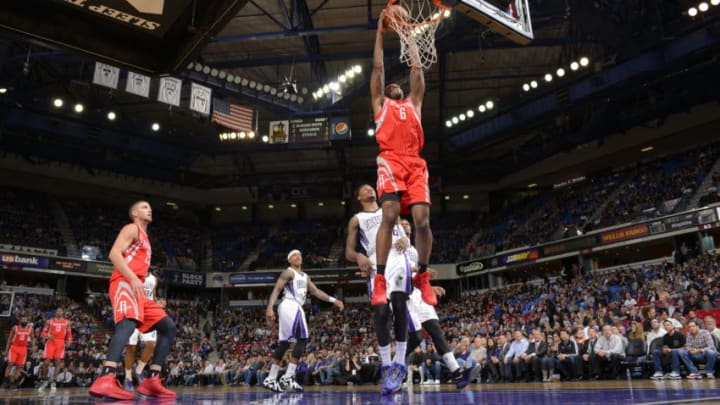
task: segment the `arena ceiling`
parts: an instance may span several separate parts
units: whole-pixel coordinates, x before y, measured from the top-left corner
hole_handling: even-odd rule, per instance
[[[77,8],[83,5],[133,2],[110,0],[36,1],[0,4],[0,25],[6,28],[0,37],[0,85],[9,90],[0,96],[2,122],[1,149],[34,159],[70,162],[95,170],[104,170],[199,187],[223,187],[255,184],[310,183],[344,184],[373,180],[376,144],[365,132],[372,126],[368,92],[376,19],[385,2],[374,0],[207,0],[166,0],[177,8],[159,33],[141,32],[150,23],[113,21]],[[433,175],[440,176],[445,185],[459,187],[484,185],[490,188],[549,157],[575,150],[578,146],[599,143],[606,136],[665,119],[694,105],[718,102],[717,69],[720,7],[692,20],[684,12],[694,1],[642,1],[530,0],[535,38],[528,46],[517,45],[458,12],[440,25],[437,35],[439,62],[426,73],[427,91],[422,114],[428,142],[424,153]],[[191,111],[91,84],[96,59],[156,76],[170,74],[209,86],[224,100],[252,107],[259,112],[259,136],[268,132],[268,120],[331,115],[348,116],[354,138],[314,148],[297,149],[254,142],[220,142],[219,128]],[[313,100],[312,93],[353,65],[361,65],[364,72],[342,91],[342,98]],[[404,83],[408,70],[397,61],[399,43],[394,34],[385,35],[387,79]],[[222,80],[198,66],[276,88],[274,95]],[[448,129],[444,122],[491,99],[496,108]],[[88,106],[82,115],[49,107],[55,96]],[[295,84],[304,103],[292,102],[281,97],[288,81]],[[569,74],[547,85],[543,75],[553,72],[564,66]],[[591,60],[589,67],[572,73],[567,66],[585,56]],[[522,86],[536,79],[539,89],[523,93]],[[104,114],[112,108],[120,119],[108,123]],[[527,181],[529,175],[503,186],[518,186]],[[161,131],[151,132],[150,122],[160,122]],[[586,170],[600,169],[608,162],[599,162]]]

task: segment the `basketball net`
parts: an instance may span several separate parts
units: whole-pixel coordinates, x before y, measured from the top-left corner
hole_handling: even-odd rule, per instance
[[[437,54],[435,44],[435,33],[440,22],[449,15],[449,8],[443,6],[439,0],[389,0],[386,10],[390,17],[390,26],[400,37],[401,48],[400,61],[411,67],[417,66],[427,70],[437,61]],[[404,8],[409,14],[409,19],[395,18],[391,10],[393,5],[398,5]]]

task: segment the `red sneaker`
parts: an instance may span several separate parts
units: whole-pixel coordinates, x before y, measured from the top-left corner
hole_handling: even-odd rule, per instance
[[[162,379],[158,376],[154,376],[146,378],[139,384],[137,388],[137,392],[145,396],[151,397],[164,398],[176,398],[176,393],[166,388],[162,385]]]
[[[374,281],[373,295],[371,299],[371,305],[382,305],[387,304],[387,292],[386,281],[384,275],[376,274]]]
[[[414,284],[421,292],[422,297],[423,301],[430,305],[434,306],[437,305],[437,298],[429,282],[430,273],[426,271],[421,273],[416,274],[414,278]]]
[[[88,390],[89,394],[95,397],[116,399],[119,400],[135,400],[135,393],[123,389],[120,383],[116,378],[115,373],[109,373],[96,379]]]

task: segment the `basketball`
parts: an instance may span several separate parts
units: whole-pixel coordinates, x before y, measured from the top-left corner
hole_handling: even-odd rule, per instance
[[[389,5],[385,10],[382,21],[383,29],[388,32],[395,32],[395,29],[393,27],[393,20],[397,21],[409,22],[410,18],[408,11],[400,5]]]

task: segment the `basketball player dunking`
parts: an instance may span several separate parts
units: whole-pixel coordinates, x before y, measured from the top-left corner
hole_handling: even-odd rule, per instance
[[[175,398],[176,394],[163,386],[160,377],[162,366],[175,340],[176,330],[175,324],[158,303],[146,298],[144,281],[147,276],[151,260],[151,246],[147,234],[147,226],[152,220],[152,212],[149,202],[139,200],[130,207],[129,213],[132,223],[124,226],[120,232],[111,249],[109,257],[114,266],[110,281],[109,293],[114,315],[115,332],[109,345],[107,360],[103,363],[102,374],[89,388],[89,393],[94,396],[116,399],[134,399],[135,393],[124,390],[115,377],[115,372],[121,361],[123,349],[136,328],[145,333],[153,330],[157,331],[157,343],[150,369],[150,376],[142,381],[137,388],[138,393],[151,397]]]
[[[310,276],[302,270],[302,253],[298,250],[293,250],[286,256],[290,266],[280,274],[269,299],[266,311],[266,318],[269,324],[275,321],[275,314],[273,308],[281,291],[283,291],[283,298],[278,307],[279,329],[279,343],[273,355],[271,370],[269,374],[262,383],[264,387],[275,392],[293,391],[302,392],[303,388],[295,379],[297,365],[304,352],[308,339],[308,329],[303,306],[308,292],[322,301],[330,302],[341,310],[345,309],[342,301],[330,296],[318,288],[310,281]],[[277,377],[280,370],[280,364],[292,340],[296,341],[286,372],[278,382]]]
[[[48,375],[48,379],[41,384],[38,390],[42,391],[47,385],[49,381],[51,386],[51,391],[56,391],[56,384],[55,380],[61,368],[64,358],[66,342],[72,342],[71,322],[64,318],[64,312],[62,308],[58,308],[55,312],[55,316],[46,322],[45,326],[41,332],[41,337],[47,338],[43,354],[43,358],[49,360],[54,361],[54,368],[53,375]]]

